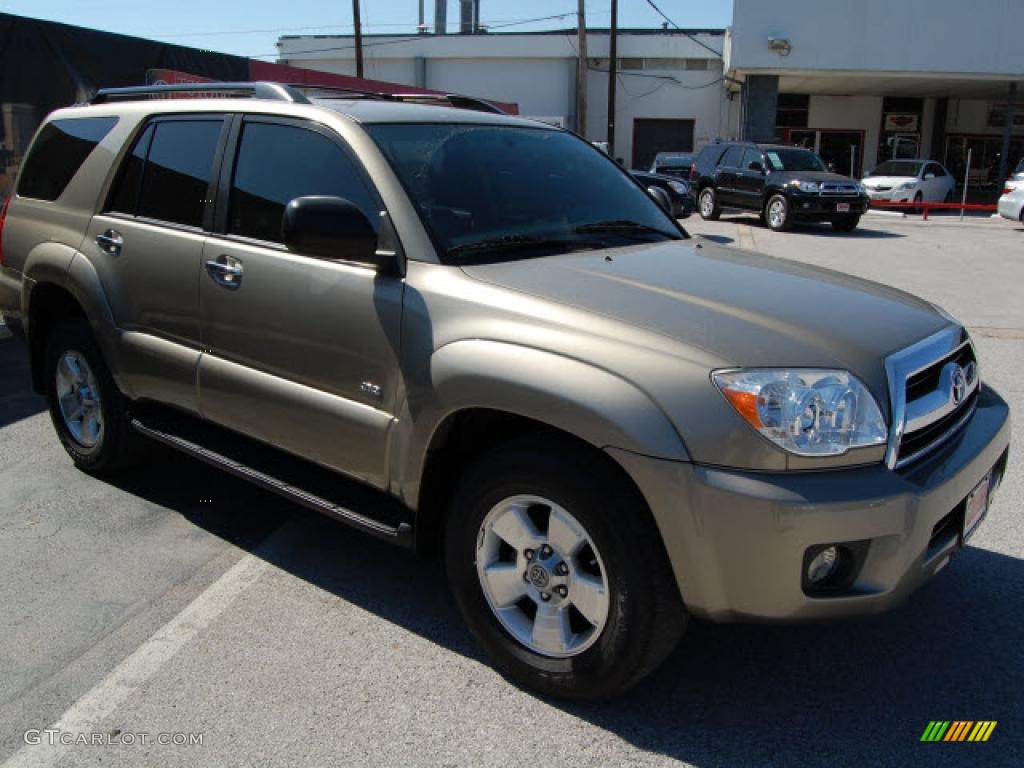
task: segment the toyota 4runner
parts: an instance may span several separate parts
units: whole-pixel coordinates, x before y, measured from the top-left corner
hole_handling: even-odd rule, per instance
[[[0,310],[26,340],[34,386],[47,396],[55,432],[75,464],[87,472],[108,473],[138,458],[141,437],[159,441],[380,538],[444,558],[453,594],[469,626],[503,673],[546,694],[582,699],[612,695],[643,679],[672,651],[689,618],[799,620],[874,613],[894,606],[950,560],[984,517],[1006,466],[1010,429],[1007,405],[982,379],[967,330],[938,307],[893,289],[792,262],[693,241],[614,161],[569,132],[507,116],[351,97],[309,98],[283,85],[223,84],[224,98],[148,99],[152,89],[100,92],[93,104],[58,110],[39,129],[2,218]]]
[[[859,181],[831,172],[814,152],[798,147],[740,142],[711,143],[701,150],[691,171],[691,180],[696,189],[698,210],[704,219],[713,220],[718,218],[723,207],[754,211],[758,213],[769,228],[776,231],[787,230],[796,221],[829,221],[836,231],[849,232],[855,229],[869,205],[867,191]]]

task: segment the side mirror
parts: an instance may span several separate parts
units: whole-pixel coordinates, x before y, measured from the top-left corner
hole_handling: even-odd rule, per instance
[[[924,175],[924,180],[930,180],[935,178],[935,174],[930,172],[929,172]]]
[[[836,167],[834,163],[828,163],[827,167],[829,171],[834,173],[836,171]]]
[[[672,205],[668,194],[661,188],[653,186],[649,186],[647,189],[648,192],[665,212],[671,214]]]
[[[289,249],[301,254],[315,257],[339,259],[369,264],[382,268],[394,266],[395,260],[393,254],[378,254],[378,235],[369,219],[355,204],[342,198],[331,196],[305,196],[291,200],[286,207],[282,217],[283,242]]]

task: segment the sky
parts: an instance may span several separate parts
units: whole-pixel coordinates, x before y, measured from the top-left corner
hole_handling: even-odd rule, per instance
[[[39,18],[266,60],[276,59],[276,39],[283,34],[352,34],[352,0],[41,0],[0,0],[0,12]],[[576,23],[577,0],[481,0],[481,22],[498,31],[521,31],[573,27]],[[360,0],[364,34],[413,34],[418,21],[418,0]],[[653,0],[654,4],[677,25],[684,28],[723,28],[731,22],[732,0]],[[664,21],[646,0],[619,0],[619,27],[658,27]],[[587,23],[593,27],[608,27],[610,17],[610,0],[587,0]],[[459,2],[448,0],[448,31],[457,29]],[[424,0],[428,24],[432,23],[434,0]],[[543,18],[565,13],[564,18]]]

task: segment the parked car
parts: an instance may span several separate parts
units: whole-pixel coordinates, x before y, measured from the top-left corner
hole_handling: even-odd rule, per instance
[[[860,182],[828,171],[820,157],[810,150],[789,146],[740,142],[722,142],[705,146],[698,155],[694,171],[698,210],[704,219],[717,219],[724,207],[758,212],[768,227],[777,231],[788,229],[795,221],[829,221],[837,231],[848,232],[854,230],[868,206],[867,194]]]
[[[1024,225],[1024,183],[1020,183],[1016,185],[1011,185],[1008,183],[997,203],[998,213],[1004,218],[1020,222]]]
[[[695,204],[690,185],[683,179],[665,175],[634,170],[629,172],[642,184],[648,187],[656,187],[665,191],[670,201],[672,216],[678,219],[688,217],[694,212]]]
[[[0,311],[26,339],[32,382],[46,396],[57,437],[76,466],[89,473],[109,473],[143,459],[139,440],[148,437],[384,540],[442,557],[454,600],[473,633],[504,675],[546,694],[576,699],[608,697],[644,680],[673,649],[692,615],[713,619],[810,620],[876,613],[896,605],[950,561],[984,518],[1006,467],[1010,429],[1008,406],[982,378],[967,328],[927,301],[857,278],[696,241],[612,160],[569,131],[503,115],[363,99],[313,99],[280,84],[205,84],[99,92],[93,104],[58,110],[39,128],[0,224]],[[835,215],[832,181],[814,157],[765,146],[776,196]],[[224,91],[224,98],[155,98],[202,89]]]
[[[658,152],[649,171],[651,173],[672,176],[688,180],[696,157],[695,153],[665,152]]]
[[[954,198],[955,180],[945,167],[934,161],[916,159],[912,160],[890,160],[882,163],[865,175],[863,182],[872,200],[898,202],[952,202]]]

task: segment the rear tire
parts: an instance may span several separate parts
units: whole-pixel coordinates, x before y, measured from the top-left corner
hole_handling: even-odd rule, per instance
[[[714,221],[719,219],[721,213],[721,209],[718,203],[716,190],[709,186],[702,189],[698,197],[698,209],[702,219]]]
[[[781,194],[775,194],[770,197],[764,208],[763,218],[768,227],[774,231],[784,231],[790,228],[792,223],[791,218],[789,202],[785,196]]]
[[[860,220],[860,216],[856,215],[837,219],[831,222],[834,230],[838,232],[848,233],[854,231],[858,225]]]
[[[545,695],[572,700],[594,700],[613,696],[631,687],[653,671],[675,647],[688,619],[662,542],[648,509],[635,490],[596,463],[595,458],[568,441],[528,439],[514,441],[484,456],[464,475],[450,509],[445,538],[445,557],[449,582],[465,621],[501,673],[513,681]]]
[[[130,465],[139,454],[142,440],[130,427],[125,408],[126,401],[117,388],[87,325],[84,320],[73,320],[58,325],[46,341],[44,372],[50,415],[60,442],[77,467],[92,474],[110,473]]]

